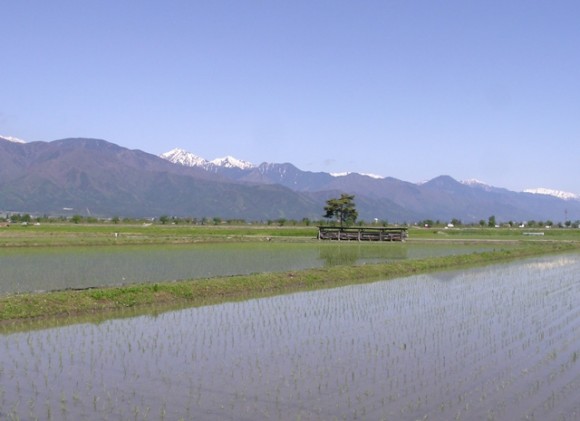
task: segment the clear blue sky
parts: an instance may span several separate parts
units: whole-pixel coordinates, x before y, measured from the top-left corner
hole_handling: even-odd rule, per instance
[[[252,162],[291,162],[303,170],[334,172],[354,171],[372,173],[418,183],[445,173],[459,180],[472,178],[514,190],[541,186],[580,194],[580,1],[541,0],[306,1],[133,0],[0,0],[0,133],[29,141],[79,137],[101,138],[131,149],[158,154],[178,146],[207,159],[230,155]]]

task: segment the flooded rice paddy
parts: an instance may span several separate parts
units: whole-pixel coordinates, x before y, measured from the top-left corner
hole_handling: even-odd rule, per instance
[[[395,280],[190,309],[92,324],[88,323],[0,336],[0,419],[42,420],[343,420],[522,420],[580,420],[580,255],[572,254],[533,259],[477,269],[422,275]]]
[[[304,269],[343,264],[360,264],[482,251],[487,246],[410,244],[393,243],[389,244],[254,243],[221,244],[213,244],[146,246],[50,248],[22,248],[0,249],[0,294],[94,287],[109,285],[165,281]]]

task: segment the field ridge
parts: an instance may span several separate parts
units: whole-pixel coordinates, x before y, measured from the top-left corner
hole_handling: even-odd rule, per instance
[[[153,311],[157,312],[177,306],[196,306],[268,296],[299,291],[320,289],[397,278],[434,271],[449,270],[502,262],[546,254],[579,251],[580,244],[572,241],[524,242],[517,245],[500,245],[492,251],[377,264],[342,266],[291,271],[222,277],[150,284],[137,284],[124,286],[18,294],[0,297],[0,323],[4,325],[39,319],[94,315],[104,316],[127,309],[141,310],[145,313]]]

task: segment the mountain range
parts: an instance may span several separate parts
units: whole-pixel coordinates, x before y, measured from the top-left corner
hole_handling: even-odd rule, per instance
[[[580,199],[575,195],[545,190],[516,192],[474,181],[459,182],[446,174],[419,184],[392,178],[354,173],[338,174],[304,171],[289,163],[264,163],[257,165],[231,157],[209,161],[184,150],[176,149],[158,156],[138,150],[131,150],[103,140],[82,138],[57,140],[50,142],[24,142],[0,136],[0,212],[21,212],[56,215],[71,213],[100,216],[156,217],[162,215],[254,220],[297,219],[321,220],[326,200],[344,193],[354,194],[360,219],[410,223],[426,219],[448,221],[454,218],[469,224],[493,216],[499,221],[553,220],[559,221],[580,219]]]

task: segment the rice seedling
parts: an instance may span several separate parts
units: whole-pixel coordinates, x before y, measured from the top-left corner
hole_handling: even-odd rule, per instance
[[[545,257],[476,269],[420,275],[394,280],[188,309],[158,314],[0,335],[0,405],[15,419],[190,419],[195,416],[210,420],[236,417],[252,419],[460,419],[553,418],[579,412],[577,399],[580,380],[577,367],[580,350],[580,286],[577,275],[580,264],[580,256],[574,254]]]

